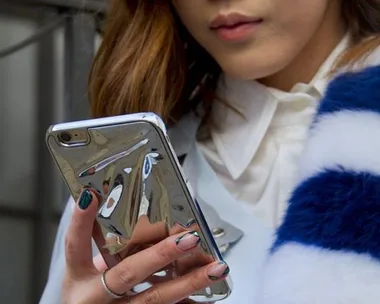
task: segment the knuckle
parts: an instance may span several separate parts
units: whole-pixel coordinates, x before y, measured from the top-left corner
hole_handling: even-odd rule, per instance
[[[159,244],[161,245],[157,247],[156,252],[157,257],[159,262],[166,265],[172,261],[174,255],[172,251],[173,246],[170,245],[172,244]]]
[[[76,250],[76,248],[75,243],[70,235],[66,235],[65,238],[65,248],[66,256],[70,257],[74,255]]]
[[[162,301],[162,297],[158,289],[154,289],[152,288],[148,290],[147,289],[143,302],[145,304],[159,304],[163,303]]]
[[[208,280],[205,280],[205,278],[202,272],[198,271],[195,271],[189,278],[189,284],[190,288],[194,291],[198,291],[208,286]]]
[[[127,265],[120,265],[116,267],[115,266],[116,274],[116,275],[118,279],[122,284],[126,284],[136,282],[137,276],[135,272]]]

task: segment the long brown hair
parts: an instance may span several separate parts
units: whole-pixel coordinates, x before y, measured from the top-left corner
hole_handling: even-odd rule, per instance
[[[93,117],[100,117],[147,111],[158,113],[166,122],[172,123],[195,107],[202,100],[208,108],[211,104],[218,77],[221,71],[215,61],[197,44],[179,21],[168,1],[111,0],[108,15],[105,24],[102,43],[97,53],[89,78],[89,94]],[[351,33],[354,44],[339,61],[338,66],[344,66],[361,58],[380,45],[380,0],[342,0],[342,6],[343,16]]]

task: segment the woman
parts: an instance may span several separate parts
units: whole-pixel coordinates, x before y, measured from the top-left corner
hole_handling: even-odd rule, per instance
[[[97,117],[144,111],[159,113],[171,127],[171,140],[212,227],[226,229],[227,233],[216,241],[225,252],[226,264],[211,264],[166,284],[156,286],[147,292],[120,301],[131,304],[154,303],[177,303],[195,291],[225,277],[230,267],[234,286],[233,294],[222,303],[377,303],[380,266],[379,209],[379,163],[376,151],[380,146],[378,136],[372,135],[379,126],[379,106],[380,68],[369,68],[379,63],[380,5],[377,0],[260,0],[220,1],[202,0],[140,1],[112,0],[102,43],[92,70],[89,89],[93,116]],[[127,259],[101,277],[105,266],[98,257],[92,262],[93,251],[90,244],[91,228],[98,202],[95,195],[85,191],[81,200],[73,207],[70,201],[63,216],[55,245],[49,278],[41,303],[116,303],[116,299],[153,272],[196,247],[198,239],[196,234],[172,237],[147,250]],[[349,73],[351,69],[362,72]]]

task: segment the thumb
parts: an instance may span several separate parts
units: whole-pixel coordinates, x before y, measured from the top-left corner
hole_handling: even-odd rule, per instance
[[[76,204],[65,241],[65,250],[67,267],[69,272],[73,275],[81,275],[90,269],[93,269],[94,265],[92,259],[92,234],[94,222],[97,213],[98,205],[98,199],[95,193],[91,192],[88,188],[82,192],[82,193]]]

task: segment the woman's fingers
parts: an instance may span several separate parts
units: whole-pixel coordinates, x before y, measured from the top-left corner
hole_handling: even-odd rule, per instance
[[[169,237],[153,246],[125,259],[106,273],[106,280],[107,284],[112,291],[118,294],[122,294],[133,288],[135,285],[139,284],[148,278],[151,274],[155,273],[166,266],[197,247],[200,243],[200,239],[199,234],[195,231]]]
[[[65,245],[66,261],[68,270],[71,275],[79,275],[86,273],[90,267],[93,268],[92,249],[91,241],[94,221],[98,207],[98,200],[96,195],[88,189],[85,189],[82,193],[76,204],[65,241]]]
[[[66,263],[65,290],[72,289],[78,289],[78,298],[87,298],[86,303],[114,303],[112,298],[103,287],[99,274],[106,269],[106,264],[101,256],[92,259],[92,238],[94,227],[94,223],[98,210],[99,199],[96,193],[87,188],[81,195],[75,207],[65,242]],[[173,263],[195,251],[201,241],[198,231],[183,232],[169,237],[152,246],[125,259],[104,274],[107,288],[116,294],[124,294],[136,286],[144,282],[153,274],[174,264]],[[161,284],[155,285],[146,291],[130,299],[130,304],[153,303],[163,304],[176,303],[196,292],[209,286],[212,282],[225,276],[228,272],[228,265],[215,263],[195,270],[185,275]],[[152,234],[157,241],[164,236],[159,226],[151,226],[156,230]],[[80,287],[88,285],[88,289]],[[144,234],[138,237],[145,237]]]
[[[223,262],[216,262],[198,269],[177,279],[158,285],[152,287],[146,291],[132,298],[129,303],[132,304],[148,303],[153,304],[172,304],[177,303],[198,291],[206,288],[213,283],[226,277],[229,272],[229,267]]]
[[[98,271],[100,273],[104,272],[107,268],[108,268],[106,263],[104,259],[101,254],[99,254],[93,258],[93,263],[95,267]]]
[[[207,254],[199,249],[194,251],[190,254],[176,261],[176,272],[181,276],[191,271],[196,268],[198,268],[209,264],[213,262],[213,258],[208,254]]]

